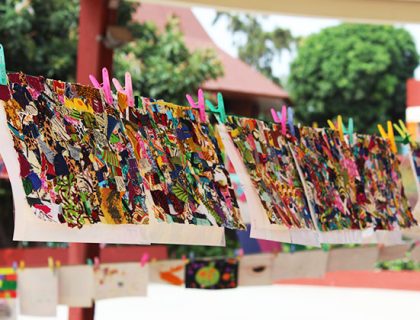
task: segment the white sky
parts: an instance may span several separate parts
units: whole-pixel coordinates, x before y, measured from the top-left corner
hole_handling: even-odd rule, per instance
[[[318,32],[323,28],[339,24],[339,20],[323,18],[317,18],[297,17],[277,15],[271,15],[263,23],[264,27],[268,30],[272,29],[277,26],[290,29],[293,35],[298,36],[306,36],[312,33]],[[215,26],[212,23],[216,13],[215,9],[203,8],[194,8],[193,11],[196,16],[214,41],[223,49],[232,55],[237,56],[237,53],[232,43],[232,38],[230,34],[227,30],[227,22],[224,20],[220,20]],[[290,54],[285,54],[280,61],[275,61],[273,67],[276,74],[282,77],[286,77],[289,72],[289,65],[293,58]],[[419,53],[420,51],[420,24],[401,25],[408,30],[414,37]],[[420,66],[416,71],[416,77],[420,79]]]

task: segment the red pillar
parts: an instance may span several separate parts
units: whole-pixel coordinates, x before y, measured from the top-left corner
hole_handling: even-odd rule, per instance
[[[109,8],[109,0],[80,0],[80,6],[79,29],[79,36],[77,60],[77,82],[86,85],[90,85],[89,76],[92,73],[100,82],[101,76],[101,68],[107,67],[111,75],[112,67],[113,51],[104,46],[101,38],[105,33],[107,26],[115,23],[116,15],[116,10]],[[70,244],[69,253],[69,264],[84,264],[88,258],[93,259],[99,257],[100,249],[98,244]],[[94,320],[94,307],[91,308],[70,308],[69,315],[70,320]]]

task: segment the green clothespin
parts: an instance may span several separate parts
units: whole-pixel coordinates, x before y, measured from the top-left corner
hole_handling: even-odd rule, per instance
[[[208,100],[206,100],[206,104],[210,111],[219,115],[219,122],[224,124],[226,121],[226,115],[223,97],[221,93],[219,92],[217,95],[218,100],[218,104],[217,108]]]
[[[8,80],[6,70],[6,66],[4,52],[3,46],[0,43],[0,85],[6,85],[8,84]]]
[[[402,143],[405,144],[411,144],[412,142],[411,136],[404,122],[401,119],[398,121],[399,125],[395,123],[393,125],[396,130],[399,134],[402,140]]]
[[[348,135],[349,138],[349,142],[351,146],[353,143],[353,136],[354,128],[353,119],[351,116],[348,121],[348,123],[347,128],[342,122],[342,126],[344,134]]]

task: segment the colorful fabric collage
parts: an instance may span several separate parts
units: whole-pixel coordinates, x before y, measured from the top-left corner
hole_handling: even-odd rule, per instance
[[[153,211],[158,221],[165,221],[203,225],[215,225],[235,229],[241,229],[245,228],[239,213],[239,209],[228,173],[225,168],[217,140],[211,133],[207,124],[198,122],[198,116],[193,110],[160,101],[157,102],[142,98],[143,110],[130,107],[130,115],[134,118],[143,117],[146,122],[139,130],[153,152],[148,157],[149,161],[147,165],[143,167],[145,176],[154,177],[148,180],[151,194],[155,205]],[[146,121],[144,114],[149,115]],[[153,167],[157,170],[152,172]]]
[[[89,87],[19,74],[9,74],[9,87],[1,86],[0,97],[5,103],[8,125],[13,137],[14,147],[19,156],[20,172],[28,202],[38,218],[80,228],[87,224],[148,224],[150,212],[160,221],[241,229],[245,228],[239,213],[239,209],[228,173],[225,168],[217,140],[211,133],[207,124],[199,122],[193,111],[178,106],[153,102],[143,97],[141,108],[127,107],[125,96],[119,94],[115,105],[105,103],[99,90]]]
[[[303,189],[293,158],[287,146],[285,137],[281,137],[279,129],[276,125],[271,127],[262,121],[246,118],[242,118],[230,116],[225,124],[235,145],[242,157],[255,188],[258,190],[259,195],[271,224],[276,224],[290,227],[313,229],[313,225],[312,220]]]
[[[347,230],[356,230],[365,228],[366,224],[360,212],[356,196],[356,187],[360,178],[354,158],[348,145],[344,140],[341,140],[338,132],[328,129],[316,129],[308,127],[302,127],[297,131],[299,135],[295,144],[289,144],[294,154],[296,162],[299,167],[305,186],[305,190],[310,206],[318,222],[319,230],[324,231]]]
[[[17,275],[14,269],[12,268],[0,268],[0,299],[16,298],[17,294],[16,295],[17,285]]]
[[[398,160],[395,155],[391,150],[389,144],[386,140],[374,135],[372,136],[357,134],[352,148],[361,177],[361,182],[358,192],[358,199],[359,203],[366,213],[366,217],[367,221],[371,221],[377,230],[393,230],[397,228],[409,228],[417,224],[411,212],[404,190],[402,183]]]
[[[238,259],[223,259],[195,260],[188,263],[185,270],[185,284],[186,288],[203,289],[225,289],[236,288],[238,285]]]
[[[147,222],[147,218],[142,181],[136,171],[129,170],[131,161],[135,159],[133,149],[124,132],[124,128],[119,118],[119,112],[111,106],[103,104],[99,90],[61,82],[16,74],[9,75],[11,99],[5,102],[9,128],[13,135],[15,149],[18,153],[22,179],[28,202],[39,218],[50,221],[65,223],[69,226],[81,228],[85,224],[100,222],[110,224],[137,223],[142,224]]]

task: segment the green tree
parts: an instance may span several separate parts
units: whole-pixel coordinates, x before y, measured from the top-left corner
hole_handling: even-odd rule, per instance
[[[115,73],[119,79],[123,79],[125,71],[129,71],[132,76],[134,90],[141,95],[156,98],[161,98],[174,103],[185,104],[185,93],[196,92],[200,84],[209,79],[215,79],[223,74],[222,66],[213,49],[199,49],[192,52],[186,47],[182,33],[179,27],[179,19],[173,16],[167,23],[162,33],[152,23],[147,22],[141,25],[133,23],[130,27],[136,40],[115,51]]]
[[[30,1],[14,0],[5,0],[0,3],[0,43],[4,45],[7,70],[12,71],[23,71],[30,74],[44,76],[64,80],[74,81],[77,49],[77,33],[79,5],[77,0],[57,0],[53,1],[35,0]]]
[[[278,84],[280,84],[280,79],[273,74],[273,66],[274,62],[279,62],[284,51],[291,51],[295,46],[297,39],[291,34],[290,30],[278,27],[268,31],[263,28],[262,21],[265,17],[246,14],[242,14],[238,15],[225,12],[218,12],[213,23],[217,23],[222,17],[228,20],[228,29],[234,37],[233,44],[237,47],[239,58],[246,63],[254,67],[260,72]]]
[[[343,24],[338,26],[327,28],[316,34],[310,36],[302,42],[296,58],[292,64],[289,82],[292,98],[296,105],[296,114],[303,122],[308,124],[315,121],[323,125],[327,119],[332,119],[338,114],[354,118],[356,129],[361,132],[371,132],[376,131],[376,124],[391,119],[397,120],[404,117],[406,90],[406,80],[411,77],[419,62],[419,58],[412,37],[406,30],[390,26],[355,24]]]

